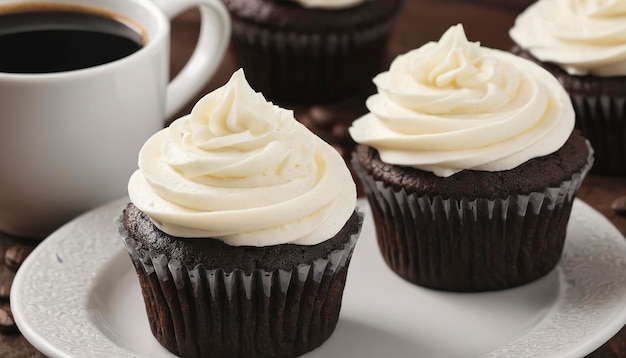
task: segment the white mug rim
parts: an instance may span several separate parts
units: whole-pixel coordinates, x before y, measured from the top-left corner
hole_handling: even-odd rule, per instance
[[[5,81],[36,81],[46,79],[61,79],[66,80],[71,78],[95,75],[99,75],[103,71],[108,71],[125,63],[130,61],[134,61],[156,50],[155,46],[158,46],[169,33],[170,25],[169,20],[154,2],[147,0],[126,0],[120,1],[108,0],[5,0],[0,0],[0,7],[7,5],[20,4],[46,4],[51,3],[65,5],[79,5],[83,7],[95,9],[101,9],[119,14],[121,12],[115,7],[109,4],[115,4],[124,6],[132,4],[138,5],[155,19],[157,24],[157,29],[152,33],[148,33],[148,37],[146,41],[139,50],[116,60],[85,68],[65,71],[42,73],[13,73],[0,71],[0,82]],[[124,13],[123,16],[129,17],[145,28],[148,27],[140,21]]]

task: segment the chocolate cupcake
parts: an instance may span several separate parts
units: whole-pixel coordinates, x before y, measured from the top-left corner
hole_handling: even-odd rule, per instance
[[[438,43],[432,42],[396,58],[389,69],[374,79],[379,93],[369,98],[366,104],[371,112],[353,122],[350,133],[358,145],[353,156],[352,165],[362,182],[372,210],[381,254],[390,268],[409,282],[430,288],[465,292],[499,290],[522,285],[544,276],[556,266],[561,255],[568,221],[575,196],[593,161],[593,151],[585,138],[573,132],[574,113],[566,93],[554,77],[537,65],[506,52],[485,48],[466,39],[462,27],[458,25],[448,30]]]
[[[139,211],[133,204],[129,204],[122,217],[123,236],[139,278],[152,333],[165,348],[182,357],[296,357],[314,349],[326,341],[333,332],[338,320],[350,260],[363,219],[356,211],[337,235],[319,244],[310,246],[290,245],[275,245],[264,247],[234,247],[217,240],[198,240],[169,236],[158,229],[143,212]]]
[[[244,68],[251,86],[275,103],[304,104],[315,104],[335,101],[349,97],[369,87],[371,78],[381,69],[390,32],[403,7],[406,0],[348,0],[344,1],[282,0],[222,0],[229,10],[232,18],[232,43],[237,64]]]
[[[609,175],[626,175],[626,67],[626,6],[621,2],[601,2],[585,1],[574,4],[566,1],[548,0],[541,0],[532,5],[516,18],[514,27],[509,32],[516,45],[511,51],[542,66],[556,77],[569,94],[576,113],[576,125],[590,141],[594,148],[596,161],[591,172]]]
[[[252,90],[239,69],[226,85],[202,98],[194,107],[190,115],[180,118],[148,140],[139,154],[139,170],[133,174],[129,182],[130,203],[120,217],[120,231],[138,275],[152,332],[161,345],[180,357],[296,357],[314,349],[330,337],[338,320],[349,263],[364,219],[356,209],[356,188],[345,162],[335,150],[295,120],[292,112],[274,106]]]

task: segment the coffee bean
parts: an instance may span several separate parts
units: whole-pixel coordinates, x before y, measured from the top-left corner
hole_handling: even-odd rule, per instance
[[[13,333],[17,331],[17,327],[13,318],[12,313],[9,306],[0,307],[0,333]]]
[[[622,196],[615,199],[612,203],[611,208],[617,213],[622,215],[626,215],[626,196]]]
[[[333,128],[332,133],[334,138],[338,141],[344,141],[350,138],[349,132],[348,129],[350,125],[351,124],[345,123],[338,123],[333,126]]]
[[[0,284],[0,299],[9,299],[11,291],[11,289],[10,285]]]
[[[33,248],[19,243],[15,243],[6,250],[4,260],[6,266],[16,271],[28,255],[32,252]]]
[[[320,106],[315,106],[310,109],[309,113],[309,117],[313,125],[317,128],[324,129],[328,130],[336,120],[334,113],[328,109],[324,107]]]

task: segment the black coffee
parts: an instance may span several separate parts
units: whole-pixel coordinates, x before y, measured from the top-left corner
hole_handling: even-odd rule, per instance
[[[134,53],[143,46],[142,35],[126,24],[108,16],[83,11],[47,9],[0,14],[0,72],[11,73],[50,73],[82,69],[114,61]]]

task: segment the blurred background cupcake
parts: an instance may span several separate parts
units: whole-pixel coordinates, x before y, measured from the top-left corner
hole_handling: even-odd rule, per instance
[[[556,76],[570,96],[576,112],[576,125],[590,140],[596,152],[596,161],[592,170],[595,174],[626,175],[626,1],[558,0],[540,0],[528,8],[518,16],[510,32],[510,36],[517,45],[512,51],[539,64]]]
[[[469,2],[491,6],[504,8],[509,9],[515,11],[521,11],[537,0],[470,0]],[[464,1],[468,2],[467,0]]]
[[[338,101],[354,95],[371,87],[371,78],[380,71],[390,33],[403,7],[406,0],[222,0],[229,10],[232,17],[232,43],[236,60],[245,71],[251,86],[265,95],[267,99],[275,103],[307,105]]]
[[[468,41],[460,24],[449,29],[438,42],[431,42],[397,57],[388,70],[373,78],[379,92],[366,100],[369,113],[354,121],[349,133],[357,143],[352,164],[364,187],[372,211],[380,251],[388,266],[398,275],[412,283],[431,288],[463,292],[496,290],[514,287],[536,280],[551,271],[560,260],[574,198],[593,162],[593,152],[587,140],[574,130],[574,111],[567,95],[556,79],[538,65],[507,52],[483,47],[478,43]]]

